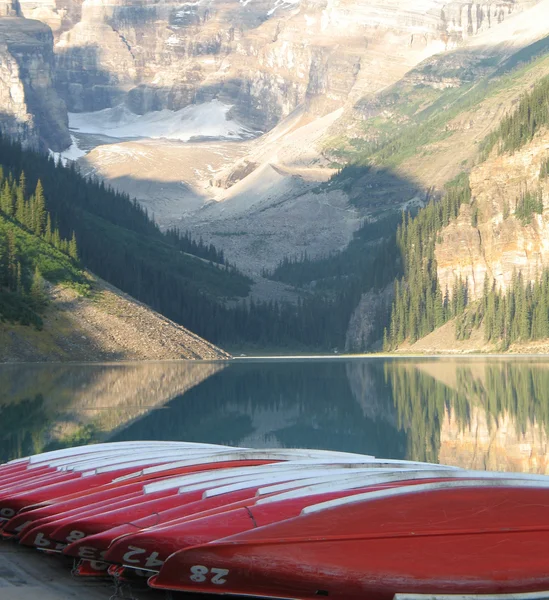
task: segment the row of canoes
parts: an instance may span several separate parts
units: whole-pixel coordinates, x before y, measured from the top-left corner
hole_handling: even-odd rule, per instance
[[[0,465],[0,524],[2,537],[50,553],[60,553],[76,559],[75,573],[83,577],[145,578],[151,588],[214,594],[248,595],[263,598],[310,599],[322,596],[348,600],[383,599],[453,594],[487,597],[549,598],[549,526],[549,477],[472,471],[438,465],[319,450],[254,450],[192,443],[132,442],[104,444],[54,451]]]

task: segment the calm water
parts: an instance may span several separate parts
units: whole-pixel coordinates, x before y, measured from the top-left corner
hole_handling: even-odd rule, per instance
[[[200,441],[258,447],[307,447],[360,452],[386,457],[433,461],[469,467],[549,473],[549,359],[341,359],[293,361],[238,361],[228,364],[196,363],[168,363],[85,365],[34,365],[0,366],[0,462],[44,450],[94,441],[147,439]]]

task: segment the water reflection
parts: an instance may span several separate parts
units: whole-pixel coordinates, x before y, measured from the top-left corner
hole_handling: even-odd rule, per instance
[[[399,426],[408,434],[408,456],[420,460],[431,460],[470,468],[543,473],[549,473],[549,454],[547,434],[549,423],[549,362],[517,360],[476,360],[423,361],[416,364],[404,364],[394,360],[385,365],[387,380],[391,382],[393,396],[399,419]]]
[[[403,457],[406,450],[406,435],[395,428],[395,420],[379,418],[376,409],[364,411],[364,403],[375,408],[375,403],[391,407],[390,388],[384,378],[383,370],[372,364],[368,365],[363,392],[353,390],[348,378],[349,363],[342,361],[240,363],[232,365],[170,403],[170,416],[157,412],[127,428],[118,435],[116,439],[179,439],[258,447],[310,447],[369,453],[381,453],[389,457]],[[359,371],[364,367],[357,363]]]
[[[58,447],[103,440],[113,436],[118,430],[163,406],[175,396],[183,393],[223,368],[223,363],[178,362],[106,365],[3,365],[0,369],[0,461]]]
[[[105,440],[155,439],[201,441],[258,447],[311,447],[361,452],[380,456],[439,462],[472,468],[549,473],[547,430],[549,426],[549,361],[508,359],[338,360],[243,362],[218,364],[193,362],[120,365],[52,366],[24,365],[0,367],[0,461],[63,445]]]

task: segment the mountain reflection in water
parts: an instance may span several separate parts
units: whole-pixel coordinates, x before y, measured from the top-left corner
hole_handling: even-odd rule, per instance
[[[145,439],[201,441],[253,447],[309,447],[368,453],[385,457],[432,461],[472,468],[548,473],[547,429],[549,425],[549,360],[501,359],[336,359],[332,360],[241,361],[230,363],[177,362],[105,365],[10,365],[0,366],[0,461],[59,447],[97,441]]]

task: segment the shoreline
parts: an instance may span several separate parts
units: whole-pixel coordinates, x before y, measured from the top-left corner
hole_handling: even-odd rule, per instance
[[[365,360],[458,360],[523,360],[528,359],[549,360],[549,353],[449,353],[374,353],[352,354],[291,354],[234,356],[229,358],[205,359],[145,359],[141,360],[123,359],[119,360],[61,361],[57,360],[31,361],[0,361],[0,367],[34,366],[38,367],[46,365],[57,366],[83,367],[120,366],[135,366],[151,364],[213,364],[229,365],[233,363],[303,361],[342,361]]]
[[[65,557],[46,555],[30,548],[26,548],[9,542],[2,542],[0,546],[0,561],[2,567],[0,571],[0,597],[12,600],[65,600],[76,600],[81,597],[90,600],[108,600],[113,596],[114,587],[110,582],[76,578],[71,575],[70,562]],[[132,590],[133,597],[137,600],[160,600],[165,596],[152,590],[140,591]]]
[[[545,353],[452,353],[381,353],[349,354],[341,354],[335,355],[331,354],[315,355],[311,354],[305,355],[252,355],[244,357],[235,356],[227,362],[245,362],[278,360],[276,361],[294,360],[298,361],[329,360],[338,360],[391,359],[414,359],[418,360],[423,359],[499,359],[519,359],[532,358],[549,359],[549,354]]]

